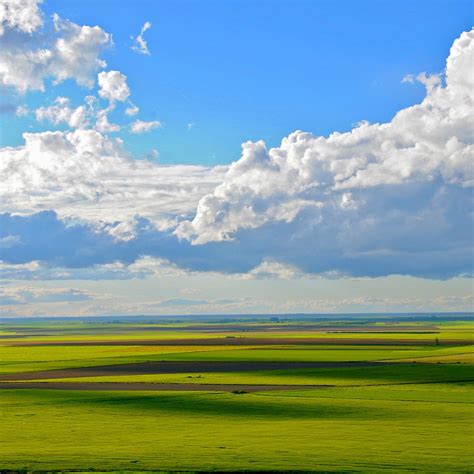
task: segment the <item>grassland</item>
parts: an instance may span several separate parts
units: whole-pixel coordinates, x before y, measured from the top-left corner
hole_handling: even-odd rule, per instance
[[[2,422],[0,426],[0,471],[203,471],[420,472],[471,472],[474,468],[474,395],[474,367],[473,322],[452,320],[429,322],[362,321],[217,323],[213,324],[92,324],[84,323],[3,325],[0,337],[0,396]],[[35,390],[28,388],[32,382],[39,384]]]

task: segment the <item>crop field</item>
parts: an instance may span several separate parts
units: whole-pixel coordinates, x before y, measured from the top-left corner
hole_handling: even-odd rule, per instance
[[[0,327],[0,397],[2,422],[0,426],[0,471],[32,472],[67,471],[138,472],[155,471],[204,472],[284,472],[472,472],[474,468],[474,322],[470,320],[386,320],[259,321],[136,323],[45,322],[3,323]]]

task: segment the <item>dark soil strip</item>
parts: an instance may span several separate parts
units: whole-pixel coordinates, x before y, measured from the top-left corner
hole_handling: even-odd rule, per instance
[[[142,383],[93,382],[82,382],[78,383],[68,382],[28,382],[24,383],[20,382],[16,383],[0,382],[0,389],[38,389],[61,390],[79,390],[102,391],[223,391],[241,393],[267,391],[297,390],[323,388],[331,388],[331,385],[250,385],[228,384],[164,384]]]
[[[0,390],[7,389],[36,389],[57,390],[114,391],[195,391],[232,392],[238,394],[242,394],[254,392],[317,389],[359,387],[362,385],[348,385],[344,386],[328,385],[267,385],[263,384],[257,385],[233,384],[195,384],[171,383],[161,384],[157,383],[117,382],[0,382]],[[466,379],[464,380],[417,381],[386,383],[382,383],[363,385],[364,387],[377,386],[421,385],[440,384],[473,383],[474,379]],[[416,400],[408,400],[413,403]]]
[[[435,338],[429,339],[421,339],[417,340],[396,338],[392,339],[364,338],[257,338],[235,337],[226,337],[224,338],[180,339],[168,339],[164,340],[156,339],[126,340],[105,340],[83,341],[36,341],[9,343],[5,341],[7,345],[22,347],[27,346],[261,346],[284,345],[418,345],[448,345],[455,346],[473,344],[473,339],[459,340],[440,340],[436,343]]]
[[[381,362],[280,362],[264,361],[260,362],[220,361],[154,361],[152,362],[131,363],[125,364],[100,366],[50,370],[22,373],[0,375],[0,381],[16,381],[81,377],[108,376],[142,375],[149,374],[203,373],[216,372],[231,372],[273,370],[286,370],[320,368],[337,368],[366,367],[388,365],[393,365],[397,363]]]

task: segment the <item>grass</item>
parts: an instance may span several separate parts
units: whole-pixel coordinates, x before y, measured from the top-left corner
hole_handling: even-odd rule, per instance
[[[232,346],[22,346],[24,347],[4,345],[0,347],[0,379],[2,374],[29,372],[40,370],[70,368],[162,360],[215,361],[264,361],[325,362],[403,360],[411,361],[420,357],[442,357],[460,354],[474,354],[474,346],[393,346],[389,345],[369,346],[280,346],[263,346],[256,348],[252,346],[240,346],[236,348]],[[84,340],[82,335],[76,340]]]
[[[274,470],[288,468],[302,470],[347,470],[368,472],[418,470],[425,472],[466,472],[474,469],[474,460],[469,448],[472,438],[473,405],[463,401],[467,387],[451,385],[444,389],[445,401],[433,401],[433,387],[412,385],[411,392],[370,387],[315,392],[247,394],[207,393],[141,393],[113,392],[9,391],[2,399],[4,421],[0,429],[0,436],[3,441],[1,467],[12,469],[49,470],[80,469],[121,470],[135,468],[142,470],[166,469],[173,470]]]
[[[392,340],[402,339],[412,340],[414,344],[421,339],[435,342],[436,338],[441,341],[451,341],[471,339],[474,332],[474,321],[426,322],[380,322],[376,323],[337,321],[264,323],[260,322],[232,323],[228,325],[233,329],[225,330],[226,324],[208,324],[206,329],[199,330],[189,329],[196,325],[187,323],[159,324],[103,324],[97,323],[93,324],[68,321],[61,324],[42,323],[19,325],[3,325],[0,335],[9,335],[9,342],[24,342],[26,335],[28,341],[36,342],[73,341],[98,341],[106,339],[110,341],[119,341],[149,339],[163,340],[178,339],[201,339],[233,337],[258,338],[294,338],[355,339],[381,339],[387,344]],[[214,329],[219,326],[217,333]],[[300,325],[304,330],[298,329]]]
[[[342,368],[301,369],[242,372],[198,373],[162,374],[132,375],[123,376],[117,375],[107,376],[79,377],[59,379],[49,379],[55,382],[118,382],[176,383],[213,384],[245,384],[292,385],[321,385],[354,386],[413,383],[428,383],[448,381],[474,381],[474,371],[472,365],[404,364],[393,366]]]
[[[299,346],[293,345],[249,347],[209,346],[9,346],[14,341],[83,341],[115,338],[124,341],[132,339],[225,337],[237,331],[211,336],[206,332],[188,330],[186,324],[163,325],[164,329],[183,328],[158,334],[132,325],[82,324],[75,322],[54,325],[36,324],[3,328],[3,334],[19,336],[0,340],[0,373],[21,373],[48,369],[80,367],[158,360],[219,361],[395,361],[398,365],[212,373],[157,374],[63,379],[69,381],[124,382],[124,391],[41,390],[11,389],[0,391],[0,471],[118,471],[122,472],[173,471],[274,471],[285,470],[323,472],[473,472],[474,457],[471,447],[474,442],[474,382],[473,345],[417,345],[416,341],[429,336],[421,334],[381,334],[370,331],[398,324],[387,321],[382,323],[363,323],[364,337],[369,341],[383,339],[379,345],[344,345],[347,336],[312,328],[278,332],[267,332],[268,324],[253,324],[255,337],[329,337],[342,342],[338,345]],[[126,390],[126,382],[273,385],[330,385],[328,388],[248,393],[236,386],[232,392],[139,392]],[[472,335],[472,322],[436,322],[437,336],[467,341]],[[415,331],[433,323],[398,323],[405,331]],[[392,340],[406,337],[414,340],[411,346],[395,346]],[[360,330],[362,323],[354,324]]]
[[[45,370],[153,361],[252,361],[329,362],[405,360],[412,361],[421,357],[438,361],[434,357],[456,356],[448,361],[455,361],[458,354],[474,354],[474,346],[459,346],[453,347],[429,346],[300,346],[262,347],[258,348],[243,346],[237,348],[230,346],[45,346],[28,346],[22,347],[0,346],[0,374],[10,374]]]
[[[175,353],[164,355],[161,360],[189,360],[212,361],[222,360],[257,361],[332,362],[382,361],[422,357],[428,356],[457,354],[461,352],[470,352],[474,350],[473,346],[448,347],[432,346],[377,346],[322,346],[285,346],[274,348],[268,348],[230,349],[224,352],[206,351],[183,353]]]
[[[167,355],[172,354],[171,358],[182,352],[189,352],[194,353],[202,351],[225,351],[233,348],[222,346],[48,346],[44,347],[38,346],[15,347],[11,346],[0,346],[0,379],[2,374],[18,373],[45,370],[116,364],[162,360],[167,360]]]

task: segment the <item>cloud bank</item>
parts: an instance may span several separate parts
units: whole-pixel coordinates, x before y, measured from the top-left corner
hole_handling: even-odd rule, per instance
[[[398,112],[388,124],[361,123],[351,131],[323,137],[297,131],[284,138],[279,147],[268,149],[262,141],[243,143],[242,157],[228,167],[161,166],[152,162],[130,160],[123,151],[120,139],[107,138],[97,130],[25,134],[25,147],[2,149],[1,172],[6,178],[1,185],[0,196],[4,205],[0,238],[9,244],[0,252],[5,263],[24,265],[37,260],[46,266],[83,268],[117,262],[128,265],[147,255],[162,259],[189,270],[243,273],[268,262],[294,267],[302,272],[335,276],[380,276],[394,274],[441,278],[473,274],[474,99],[473,95],[474,30],[462,34],[451,47],[444,76],[417,76],[428,88],[423,102]]]
[[[421,219],[425,213],[443,211],[435,201],[441,195],[449,208],[449,200],[474,186],[474,170],[472,161],[474,154],[474,107],[473,95],[474,31],[462,34],[452,46],[446,69],[446,87],[441,86],[439,78],[428,83],[426,97],[421,104],[400,111],[389,124],[373,124],[363,123],[348,133],[335,133],[326,138],[298,131],[283,139],[280,147],[267,150],[263,141],[243,143],[242,159],[232,164],[224,181],[215,191],[201,199],[194,220],[180,224],[176,234],[197,243],[229,239],[238,229],[259,227],[264,223],[277,221],[293,223],[302,212],[314,215],[313,225],[324,226],[330,219],[345,222],[355,217],[359,220],[369,217],[375,222],[383,222],[387,216],[378,212],[384,207],[388,210],[403,212],[408,220],[411,212],[402,205],[407,192],[416,193],[431,188],[431,197],[416,214]]]
[[[223,179],[226,167],[211,168],[187,165],[177,166],[163,166],[147,160],[133,160],[124,151],[121,139],[107,137],[95,130],[76,130],[65,132],[24,133],[25,146],[17,148],[5,148],[1,149],[0,172],[5,179],[0,183],[0,198],[4,213],[29,214],[47,209],[56,211],[60,217],[78,219],[94,223],[99,226],[103,222],[133,226],[133,219],[137,216],[149,219],[159,228],[169,228],[181,217],[192,216],[198,202],[202,195],[212,191]]]

